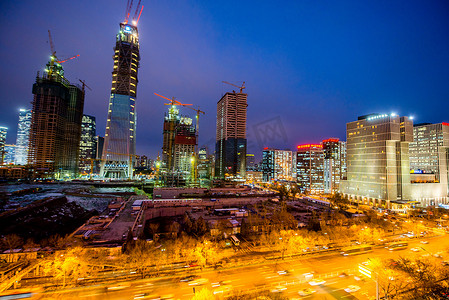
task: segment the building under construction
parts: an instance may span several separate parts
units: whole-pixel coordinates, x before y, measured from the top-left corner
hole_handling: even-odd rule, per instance
[[[140,4],[140,0],[137,7],[132,24],[127,23],[131,12],[132,0],[125,14],[125,21],[120,24],[120,29],[116,36],[116,42],[114,50],[114,63],[112,75],[112,84],[109,102],[107,120],[101,166],[101,177],[122,179],[133,177],[133,163],[136,152],[136,120],[137,122],[135,107],[137,93],[138,75],[140,56],[139,36],[137,26],[138,21],[137,14]]]
[[[179,115],[179,110],[175,105],[171,105],[169,109],[169,113],[165,115],[164,119],[163,134],[163,152],[162,159],[164,168],[164,178],[166,185],[173,186],[178,186],[185,185],[187,181],[190,181],[195,178],[194,169],[195,163],[195,147],[197,142],[195,126],[192,123],[192,119],[184,116]]]
[[[46,67],[45,72],[41,77],[38,72],[33,89],[33,95],[34,93],[31,122],[28,159],[28,163],[32,166],[34,178],[49,178],[64,179],[73,178],[78,175],[78,167],[79,147],[81,132],[81,125],[84,103],[84,91],[78,86],[72,84],[64,77],[64,73],[61,63],[63,63],[56,58],[54,50],[50,60]]]

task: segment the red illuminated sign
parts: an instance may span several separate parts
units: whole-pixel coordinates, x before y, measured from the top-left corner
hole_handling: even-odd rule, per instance
[[[264,150],[268,150],[270,148],[266,147],[265,146]]]
[[[448,126],[449,126],[449,123],[445,122],[442,122],[443,125]]]
[[[323,146],[319,144],[305,144],[303,145],[298,145],[297,148],[300,149],[315,147],[316,148],[322,148]]]
[[[330,142],[339,142],[339,139],[337,138],[330,138],[322,141],[323,143]]]

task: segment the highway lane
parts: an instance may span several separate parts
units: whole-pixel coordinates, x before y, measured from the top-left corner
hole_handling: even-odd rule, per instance
[[[287,288],[280,292],[291,298],[299,298],[298,291],[307,287],[311,287],[306,281],[303,274],[308,273],[313,273],[315,278],[322,278],[327,282],[323,285],[313,287],[316,291],[309,299],[371,299],[375,294],[375,283],[369,279],[362,282],[355,280],[353,276],[341,278],[337,275],[344,271],[357,275],[358,264],[371,258],[391,258],[395,259],[401,256],[409,256],[434,254],[434,253],[448,250],[449,240],[443,236],[429,239],[429,244],[422,244],[420,240],[410,240],[408,249],[396,251],[389,251],[384,248],[379,248],[370,253],[346,257],[336,254],[317,257],[299,258],[282,261],[268,261],[262,264],[232,269],[198,272],[199,277],[206,279],[204,283],[193,286],[191,282],[180,282],[178,277],[158,279],[135,280],[121,283],[82,288],[62,293],[43,294],[38,299],[65,299],[69,298],[94,299],[132,299],[137,298],[141,295],[157,297],[162,296],[171,296],[175,299],[189,299],[193,296],[194,290],[198,291],[202,288],[207,288],[213,291],[221,291],[220,295],[235,291],[273,290],[280,286]],[[350,294],[343,290],[347,287],[354,284],[360,286],[361,290]],[[213,287],[211,283],[224,282],[227,287]],[[425,248],[419,252],[409,250],[414,247]],[[278,271],[288,270],[288,274],[280,275]],[[446,253],[445,260],[449,260]]]

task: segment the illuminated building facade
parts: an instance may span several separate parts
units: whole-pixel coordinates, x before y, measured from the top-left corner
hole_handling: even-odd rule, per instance
[[[449,144],[449,123],[443,123],[431,124],[415,124],[413,130],[414,140],[410,145],[410,167],[413,173],[419,174],[424,173],[431,174],[435,174],[435,180],[439,182],[447,182],[447,176],[448,164],[447,164]]]
[[[176,172],[183,173],[188,176],[192,171],[193,173],[195,156],[196,132],[194,125],[192,123],[192,119],[188,118],[181,118],[181,122],[177,125],[174,146],[174,167]]]
[[[16,147],[17,149],[16,145],[12,144],[5,144],[4,149],[5,152],[4,155],[3,163],[6,164],[15,164],[15,159]]]
[[[133,162],[135,154],[136,134],[136,116],[135,105],[137,90],[138,79],[137,78],[140,58],[139,45],[139,39],[137,27],[130,24],[121,23],[119,32],[116,37],[116,45],[114,49],[114,65],[112,75],[112,82],[111,93],[109,101],[107,121],[101,167],[101,176],[109,178],[132,178],[133,174]]]
[[[79,156],[79,170],[81,174],[90,174],[92,167],[95,166],[95,160],[97,155],[96,150],[96,121],[95,117],[87,115],[83,115],[81,129],[80,151]]]
[[[346,179],[346,143],[336,138],[331,138],[322,141],[323,150],[324,154],[324,193],[329,194],[334,193],[339,191],[339,187],[341,179]]]
[[[262,160],[262,164],[263,182],[269,182],[275,180],[282,180],[291,181],[293,177],[292,176],[292,151],[286,150],[282,150],[265,148],[263,152]]]
[[[0,159],[3,164],[4,157],[4,155],[6,140],[7,132],[8,128],[6,127],[0,126],[0,155],[1,155]]]
[[[357,121],[347,123],[347,180],[341,182],[341,191],[352,200],[369,205],[387,208],[391,207],[390,201],[405,200],[410,200],[410,174],[409,143],[413,141],[413,122],[407,117],[400,117],[396,115],[378,114],[372,114],[359,117]]]
[[[229,93],[228,91],[217,103],[216,147],[215,172],[215,176],[219,178],[228,178],[241,179],[245,178],[246,170],[246,157],[247,147],[246,132],[247,110],[247,93],[235,92]]]
[[[410,173],[412,186],[411,195],[412,199],[420,202],[422,206],[435,205],[442,203],[447,203],[449,190],[448,182],[449,156],[449,123],[441,122],[443,123],[431,124],[427,123],[414,125],[413,130],[414,141],[410,143]]]
[[[320,194],[324,192],[324,157],[323,146],[320,144],[306,144],[297,146],[296,159],[296,179],[298,183],[301,193]]]
[[[179,109],[174,105],[169,106],[169,112],[164,116],[163,135],[162,160],[163,162],[164,178],[168,185],[184,185],[186,180],[193,177],[195,155],[196,137],[196,132],[195,127],[192,123],[192,119],[179,114]]]
[[[29,137],[32,114],[31,109],[20,109],[19,114],[19,119],[17,133],[16,144],[15,163],[19,165],[25,165],[27,164]]]
[[[50,61],[47,65],[46,74],[41,77],[37,76],[33,89],[34,96],[33,101],[29,143],[28,163],[33,167],[33,178],[49,178],[64,179],[75,178],[78,174],[79,145],[81,134],[81,124],[84,105],[84,92],[80,87],[70,84],[68,80],[64,77],[64,72],[61,65],[57,61],[53,55]]]

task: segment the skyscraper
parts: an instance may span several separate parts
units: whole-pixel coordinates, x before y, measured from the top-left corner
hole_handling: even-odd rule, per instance
[[[246,172],[246,157],[247,147],[246,132],[247,110],[247,94],[243,93],[241,88],[240,92],[233,91],[232,93],[227,92],[217,103],[216,148],[215,176],[219,178],[245,178]]]
[[[323,148],[324,154],[324,193],[328,194],[337,192],[339,189],[340,182],[342,179],[346,179],[346,142],[341,141],[337,138],[331,138],[322,141]]]
[[[282,150],[265,148],[263,152],[262,160],[263,180],[265,182],[269,182],[273,180],[283,180],[292,181],[292,151],[286,150]]]
[[[4,164],[15,164],[15,157],[16,149],[16,145],[5,144],[4,150],[5,148],[4,161],[3,159]]]
[[[84,91],[77,86],[70,84],[68,80],[64,77],[64,72],[61,65],[53,55],[50,61],[47,65],[46,73],[41,77],[37,75],[33,90],[34,95],[30,131],[28,161],[33,167],[33,176],[36,178],[53,178],[60,179],[76,177],[78,172],[78,158],[82,116],[84,104]]]
[[[347,180],[340,183],[340,188],[350,199],[370,205],[387,208],[391,207],[391,201],[410,199],[410,176],[409,143],[413,141],[413,122],[407,117],[400,117],[396,115],[378,114],[372,114],[358,117],[358,120],[346,124],[347,144]]]
[[[92,160],[96,159],[96,121],[95,117],[87,115],[83,115],[81,129],[80,151],[79,158],[80,173],[85,174],[90,174],[92,166],[96,164]]]
[[[17,134],[16,145],[15,163],[19,165],[23,165],[27,164],[29,137],[32,113],[30,109],[20,109],[19,114],[19,118]]]
[[[4,155],[6,150],[5,149],[6,140],[7,132],[8,128],[6,127],[0,126],[0,155],[1,155],[0,159],[0,163],[3,163],[4,159]]]
[[[299,185],[302,193],[306,192],[314,194],[318,194],[323,193],[324,189],[324,157],[323,146],[319,144],[306,144],[297,146],[296,159],[296,168],[297,176],[296,178]]]
[[[114,50],[114,65],[112,75],[112,82],[111,93],[109,101],[108,113],[101,167],[101,176],[112,178],[132,178],[133,174],[133,162],[136,151],[135,147],[136,143],[136,114],[135,107],[137,91],[138,77],[138,71],[140,58],[139,45],[139,39],[137,27],[126,23],[120,23],[120,30],[116,37],[116,44]]]

